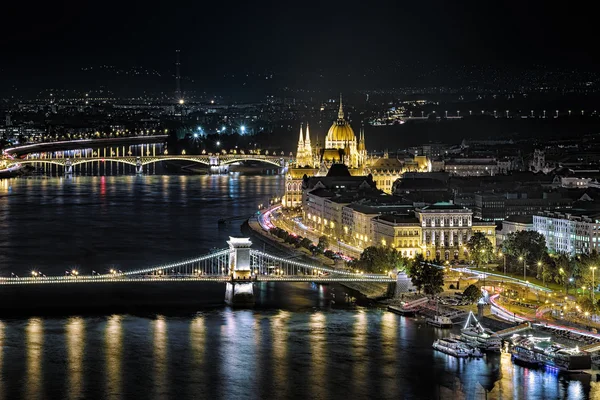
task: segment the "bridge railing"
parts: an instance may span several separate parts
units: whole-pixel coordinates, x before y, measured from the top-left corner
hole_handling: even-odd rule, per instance
[[[77,282],[128,281],[139,281],[151,279],[159,280],[164,279],[196,280],[207,279],[227,280],[230,274],[231,249],[221,249],[205,255],[176,262],[157,265],[152,267],[126,271],[112,270],[108,273],[92,275],[45,276],[9,277],[0,279],[0,284],[72,283]],[[297,281],[356,281],[391,282],[395,280],[390,276],[383,274],[366,274],[304,263],[275,256],[256,250],[250,250],[252,275],[254,280]]]
[[[327,274],[351,277],[359,277],[363,279],[375,279],[390,278],[390,276],[385,274],[367,274],[356,272],[349,270],[338,269],[304,263],[275,256],[256,250],[251,250],[252,266],[256,272],[257,269],[260,274],[269,273],[279,270],[279,275],[306,275]]]

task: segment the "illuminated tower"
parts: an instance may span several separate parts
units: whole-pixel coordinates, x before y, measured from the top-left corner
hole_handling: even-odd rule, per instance
[[[311,146],[308,122],[307,124],[306,131],[306,135],[304,138],[302,130],[302,126],[301,124],[297,150],[296,161],[296,165],[300,167],[308,166],[312,166],[314,164],[312,147]]]

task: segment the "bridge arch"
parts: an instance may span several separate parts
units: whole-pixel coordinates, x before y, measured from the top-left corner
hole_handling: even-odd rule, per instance
[[[249,156],[247,155],[245,156],[229,158],[225,158],[220,160],[220,165],[226,165],[238,162],[249,161],[253,161],[260,162],[272,165],[279,167],[286,166],[282,164],[283,158],[278,157],[268,158],[262,158],[259,156]]]

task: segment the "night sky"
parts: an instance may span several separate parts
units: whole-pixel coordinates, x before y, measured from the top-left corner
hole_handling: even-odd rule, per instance
[[[394,1],[346,1],[299,2],[201,1],[180,2],[166,1],[161,2],[59,1],[35,4],[27,2],[9,2],[3,6],[0,28],[0,71],[3,81],[21,85],[61,85],[93,79],[96,71],[80,76],[81,68],[106,64],[124,68],[139,66],[158,71],[169,79],[173,72],[174,50],[180,48],[182,52],[182,74],[200,84],[225,74],[282,72],[290,82],[307,82],[322,73],[327,80],[332,74],[340,74],[351,80],[360,75],[394,74],[388,68],[392,65],[405,65],[409,68],[426,70],[441,65],[477,64],[511,68],[527,68],[534,65],[545,65],[592,70],[590,63],[595,55],[594,41],[597,37],[592,24],[593,12],[575,4],[564,3],[558,8],[543,2],[459,2],[436,0],[416,2]]]

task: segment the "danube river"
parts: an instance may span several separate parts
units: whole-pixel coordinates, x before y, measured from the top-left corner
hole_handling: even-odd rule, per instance
[[[458,360],[431,350],[433,340],[450,332],[430,328],[419,320],[397,316],[378,308],[360,307],[342,286],[329,285],[263,283],[257,286],[257,307],[252,310],[232,310],[220,305],[210,307],[161,309],[160,313],[146,311],[127,314],[99,313],[70,315],[0,316],[0,399],[146,398],[151,399],[266,399],[275,398],[354,399],[523,398],[542,399],[595,397],[599,393],[595,383],[585,378],[571,380],[557,374],[514,366],[506,353],[478,360]],[[83,273],[104,272],[111,268],[130,269],[195,256],[223,246],[229,235],[240,235],[239,222],[219,226],[219,217],[250,215],[272,195],[281,195],[284,183],[280,177],[240,176],[113,176],[0,180],[0,275],[27,275],[33,268],[47,275],[64,273],[66,269],[77,268]],[[197,294],[220,304],[224,291],[222,284],[209,284]]]

